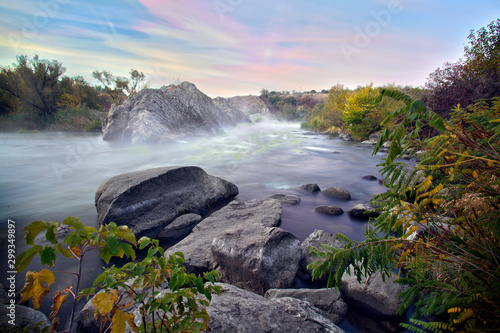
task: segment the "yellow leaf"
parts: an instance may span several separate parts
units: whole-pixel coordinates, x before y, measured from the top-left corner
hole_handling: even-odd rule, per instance
[[[477,171],[474,170],[473,173],[472,172],[474,178],[478,178],[479,176],[477,172]]]
[[[132,330],[137,331],[138,327],[135,325],[134,320],[134,315],[130,313],[125,313],[119,309],[118,309],[113,316],[112,321],[111,329],[110,333],[122,333],[126,330],[126,326],[127,321]]]
[[[70,250],[73,254],[75,257],[80,258],[81,254],[81,251],[79,246],[77,245],[70,249]]]
[[[67,293],[66,291],[66,295],[61,295],[63,294],[59,291],[57,291],[56,294],[53,299],[53,303],[51,307],[52,310],[50,314],[49,319],[50,320],[56,316],[57,314],[60,308],[60,307],[65,301],[67,297]]]
[[[39,273],[30,271],[26,273],[26,279],[25,284],[23,288],[20,293],[21,295],[21,302],[26,301],[33,297],[33,306],[35,310],[39,309],[41,307],[41,303],[44,297],[48,294],[50,285],[55,282],[55,278],[52,272],[47,269],[42,269]]]
[[[115,303],[118,299],[118,290],[114,290],[106,294],[105,292],[99,293],[92,299],[92,303],[99,314],[99,315],[104,316],[112,311],[113,308]]]

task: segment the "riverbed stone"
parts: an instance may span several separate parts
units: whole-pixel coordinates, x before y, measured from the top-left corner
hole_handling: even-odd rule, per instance
[[[344,274],[342,278],[342,290],[344,299],[361,309],[379,317],[397,317],[397,310],[401,303],[401,300],[397,300],[396,296],[407,289],[407,286],[395,282],[397,279],[397,275],[393,273],[391,277],[385,277],[384,281],[380,272],[374,273],[368,277],[363,278],[361,282],[358,282],[353,270],[352,266],[349,271]]]
[[[249,291],[238,288],[228,284],[216,283],[222,287],[221,295],[213,295],[212,301],[207,309],[207,313],[210,317],[209,326],[213,332],[230,333],[234,332],[249,333],[276,333],[323,332],[340,333],[344,332],[330,320],[321,315],[320,311],[309,302],[294,298],[288,297],[269,299]]]
[[[46,316],[46,315],[41,312],[29,307],[16,304],[2,305],[0,308],[0,331],[6,331],[13,328],[23,329],[41,322],[40,328],[48,327],[50,326],[50,322]],[[14,307],[11,310],[8,306]],[[13,317],[9,316],[11,314],[15,315]],[[14,325],[11,324],[13,319]]]
[[[351,196],[350,192],[340,187],[334,186],[332,187],[331,187],[321,191],[321,193],[328,197],[333,198],[339,200],[343,200],[347,201],[351,200]]]
[[[320,310],[323,316],[333,321],[334,324],[339,324],[344,320],[348,306],[343,300],[339,291],[335,289],[328,289],[324,288],[320,289],[305,289],[270,289],[265,293],[265,297],[269,299],[273,299],[287,297],[296,298],[301,300],[310,302],[314,306]]]
[[[288,205],[296,205],[300,204],[301,200],[299,196],[295,195],[285,194],[275,194],[268,197],[271,198],[276,199],[280,201],[283,206]]]
[[[320,187],[315,183],[311,183],[313,184],[306,184],[299,187],[301,189],[307,192],[312,193],[316,193],[321,191]]]
[[[315,211],[322,214],[330,215],[334,216],[343,214],[344,212],[342,208],[337,206],[321,205],[314,208]]]
[[[258,224],[244,224],[225,231],[213,239],[211,248],[216,266],[222,281],[262,295],[270,288],[288,288],[292,286],[302,257],[302,253],[299,240],[289,232],[277,227],[268,227]]]
[[[371,206],[366,204],[362,204],[360,203],[348,209],[347,214],[348,214],[353,217],[360,219],[365,219],[367,220],[371,218],[374,218],[380,215],[380,213],[374,210],[375,209]]]
[[[365,180],[374,181],[378,179],[378,178],[372,175],[366,175],[361,178]]]
[[[313,233],[312,233],[303,241],[301,245],[303,258],[300,265],[300,269],[298,273],[299,277],[304,280],[311,280],[312,278],[310,270],[306,269],[308,265],[318,260],[318,258],[314,257],[310,252],[310,247],[315,247],[320,249],[322,243],[337,248],[343,248],[346,244],[345,242],[338,238],[335,234],[316,229]],[[322,277],[316,282],[325,284],[328,278],[328,274],[326,274]]]
[[[190,272],[198,274],[215,269],[214,260],[211,249],[213,240],[227,230],[237,226],[253,224],[258,224],[262,226],[273,227],[277,226],[280,221],[282,211],[282,207],[280,201],[275,199],[267,199],[265,200],[251,200],[247,201],[235,200],[203,220],[195,226],[191,233],[178,243],[166,250],[165,255],[169,255],[178,251],[183,252],[186,260],[184,265]]]
[[[157,239],[164,241],[172,241],[183,238],[188,235],[191,231],[202,219],[201,215],[195,214],[185,214],[178,217],[158,234]]]
[[[201,214],[220,203],[237,195],[239,190],[234,184],[215,176],[209,175],[201,168],[194,166],[184,166],[180,167],[166,167],[144,170],[115,176],[103,183],[96,192],[95,199],[99,224],[114,222],[120,225],[127,225],[137,237],[144,235],[154,237],[162,230],[179,216],[190,213]]]

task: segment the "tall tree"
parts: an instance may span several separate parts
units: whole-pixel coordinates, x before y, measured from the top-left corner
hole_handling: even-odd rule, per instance
[[[468,45],[464,48],[465,60],[461,60],[455,63],[447,63],[442,67],[430,74],[426,87],[429,91],[425,99],[426,103],[432,110],[447,118],[452,109],[458,104],[466,107],[471,104],[480,99],[489,99],[500,95],[500,18],[488,24],[488,28],[481,28],[476,33],[473,29],[468,37],[469,41]]]
[[[133,69],[130,72],[130,79],[122,76],[115,76],[110,72],[106,70],[100,71],[95,70],[92,74],[93,78],[99,81],[104,86],[104,90],[111,98],[114,104],[119,105],[123,103],[127,98],[135,94],[139,91],[147,87],[148,83],[143,83],[145,80],[145,74],[134,69]]]
[[[62,92],[59,86],[59,79],[66,69],[56,60],[51,61],[44,59],[40,59],[37,54],[31,59],[24,55],[17,57],[17,63],[12,67],[2,67],[0,71],[0,89],[3,93],[13,97],[26,107],[37,110],[41,115],[48,116],[52,116],[56,111],[56,103]]]

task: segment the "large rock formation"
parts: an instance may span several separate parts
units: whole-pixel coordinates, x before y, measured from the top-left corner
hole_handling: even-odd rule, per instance
[[[199,167],[189,166],[191,167],[167,167],[151,169],[116,176],[103,183],[96,192],[95,201],[98,214],[98,220],[99,224],[113,222],[122,225],[128,225],[137,236],[144,235],[154,236],[179,216],[190,213],[199,214],[222,201],[238,195],[238,188],[233,184],[220,178],[209,175]]]
[[[200,222],[187,237],[175,245],[166,250],[165,255],[169,255],[179,251],[183,252],[186,260],[184,266],[191,272],[198,274],[211,270],[215,268],[214,260],[211,249],[213,240],[227,230],[240,225],[257,224],[261,226],[273,227],[277,226],[280,220],[282,209],[280,202],[275,199],[244,201],[234,200],[226,206]]]
[[[192,83],[184,82],[179,85],[164,86],[159,89],[145,89],[128,99],[121,105],[112,107],[105,123],[103,139],[119,141],[130,143],[154,143],[166,141],[188,136],[202,136],[213,135],[222,133],[225,126],[234,126],[239,123],[250,122],[250,118],[257,114],[269,115],[269,111],[264,102],[255,96],[234,97],[230,99],[218,98],[213,100],[199,90]]]

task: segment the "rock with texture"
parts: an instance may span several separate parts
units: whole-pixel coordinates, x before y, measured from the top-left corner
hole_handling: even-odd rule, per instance
[[[281,203],[275,199],[267,199],[265,200],[257,200],[243,201],[237,200],[233,201],[223,208],[215,212],[210,216],[201,221],[192,231],[188,236],[178,243],[166,250],[165,254],[169,255],[178,251],[183,252],[186,260],[185,267],[191,272],[198,274],[211,270],[215,268],[213,255],[211,251],[212,241],[217,237],[227,230],[239,225],[257,224],[269,227],[274,227],[278,225],[280,220],[282,210]]]
[[[364,219],[368,220],[370,218],[374,218],[380,215],[380,213],[376,211],[374,211],[374,208],[368,205],[362,204],[356,204],[356,205],[350,208],[347,212],[350,216],[355,217],[360,219]]]
[[[266,292],[265,297],[269,299],[273,299],[287,297],[296,298],[301,300],[310,302],[314,306],[320,310],[323,316],[331,320],[336,324],[340,324],[344,320],[348,307],[341,297],[340,292],[334,289],[271,289]]]
[[[315,207],[315,211],[322,214],[330,215],[334,216],[343,214],[344,212],[342,208],[337,206],[333,206],[322,205]]]
[[[28,307],[16,304],[2,305],[0,308],[0,331],[6,332],[9,329],[15,328],[21,330],[26,328],[39,322],[43,322],[40,328],[50,327],[50,322],[46,316],[41,312]],[[11,319],[14,321],[15,325],[12,325]]]
[[[228,333],[238,332],[243,333],[280,333],[285,332],[289,333],[314,332],[321,333],[325,332],[336,333],[344,332],[331,321],[320,314],[320,310],[313,306],[309,302],[289,297],[270,299],[228,284],[218,283],[223,289],[219,296],[214,295],[211,303],[207,310],[210,320],[209,325],[213,332]]]
[[[292,286],[302,257],[300,242],[294,235],[280,228],[274,227],[270,228],[259,224],[248,224],[238,226],[224,232],[213,239],[211,248],[215,264],[223,282],[229,283],[238,287],[263,295],[269,288],[288,288]]]
[[[341,240],[334,234],[325,232],[325,231],[317,229],[312,233],[303,241],[301,245],[303,258],[300,265],[299,276],[304,280],[312,280],[311,273],[307,268],[308,265],[318,260],[310,254],[309,248],[313,246],[319,249],[322,244],[326,244],[332,246],[336,248],[343,248],[346,244]],[[315,280],[321,283],[326,283],[328,277],[328,273],[319,280]]]
[[[350,269],[350,275],[346,272],[342,278],[342,290],[344,299],[362,309],[376,316],[383,317],[392,317],[397,316],[397,310],[402,300],[395,300],[397,295],[406,290],[406,286],[396,283],[397,277],[394,273],[391,277],[386,277],[384,282],[380,273],[377,272],[359,282],[354,274],[352,266]]]
[[[344,200],[348,201],[351,200],[351,194],[346,190],[342,188],[336,186],[323,190],[321,193],[331,198],[333,198],[339,200]]]
[[[280,201],[283,206],[288,205],[298,205],[301,201],[300,197],[295,195],[278,194],[274,194],[269,197],[270,198],[276,199]]]
[[[316,193],[321,191],[320,187],[315,183],[311,183],[313,184],[306,184],[299,187],[301,189],[307,192],[312,193]]]
[[[191,231],[202,219],[201,215],[195,214],[186,214],[178,217],[158,234],[157,238],[162,241],[172,241],[183,238],[188,235]]]
[[[257,96],[237,96],[230,98],[226,98],[218,97],[214,99],[215,105],[219,107],[223,111],[223,114],[232,116],[242,114],[250,121],[255,121],[258,117],[267,116],[271,115],[270,111],[266,104]],[[236,122],[242,122],[241,117],[240,117],[229,122],[229,124],[233,124]],[[224,123],[228,123],[226,120]]]
[[[212,99],[200,91],[192,83],[184,82],[179,85],[164,86],[159,89],[144,89],[129,98],[120,106],[114,106],[110,109],[104,130],[103,139],[131,143],[154,143],[176,139],[188,136],[203,136],[219,134],[223,132],[222,125],[235,125],[240,122],[249,122],[249,117],[236,109],[221,110]]]
[[[136,236],[146,235],[155,236],[179,216],[190,213],[200,214],[209,208],[224,200],[231,198],[238,194],[238,189],[235,185],[220,178],[209,175],[200,167],[167,167],[145,170],[116,176],[103,183],[96,192],[95,201],[98,214],[98,220],[99,224],[113,222],[119,225],[128,225]]]

